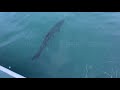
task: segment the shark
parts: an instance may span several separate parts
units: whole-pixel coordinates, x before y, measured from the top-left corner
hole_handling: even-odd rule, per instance
[[[32,58],[32,60],[34,60],[38,59],[41,55],[42,51],[46,48],[47,45],[49,40],[53,37],[55,33],[60,31],[63,24],[64,24],[65,20],[63,19],[59,21],[49,30],[49,31],[45,36],[42,43],[41,44],[39,48],[39,49]]]

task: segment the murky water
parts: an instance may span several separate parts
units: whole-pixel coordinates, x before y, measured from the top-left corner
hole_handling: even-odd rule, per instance
[[[82,12],[35,12],[0,12],[0,65],[1,65],[7,68],[10,66],[10,69],[26,77],[48,77],[52,78],[61,77],[70,77],[74,78],[78,77],[83,78],[109,78],[116,77],[114,78],[120,77],[120,40],[120,13],[118,12],[114,13],[110,12]],[[38,50],[44,39],[46,35],[54,25],[62,19],[66,20],[62,26],[61,25],[60,31],[55,33],[53,37],[51,37],[46,46],[42,52],[41,56],[36,60],[32,60],[32,58]]]

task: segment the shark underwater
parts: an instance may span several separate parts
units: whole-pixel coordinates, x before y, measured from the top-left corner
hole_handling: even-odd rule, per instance
[[[37,52],[32,58],[32,60],[34,60],[40,57],[42,52],[47,45],[48,41],[52,38],[55,33],[60,31],[61,28],[64,23],[65,20],[63,19],[59,21],[49,30],[49,31],[45,36],[43,41],[41,45],[40,46],[39,50]]]

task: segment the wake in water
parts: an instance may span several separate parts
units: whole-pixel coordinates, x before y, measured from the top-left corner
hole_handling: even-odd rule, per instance
[[[47,45],[48,42],[55,33],[60,31],[62,24],[63,26],[64,20],[65,19],[61,20],[54,25],[47,34],[44,39],[41,45],[39,50],[38,51],[32,58],[32,60],[34,60],[40,57],[41,54],[44,49]]]

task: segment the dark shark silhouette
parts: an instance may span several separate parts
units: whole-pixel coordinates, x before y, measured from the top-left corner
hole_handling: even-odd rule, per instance
[[[44,39],[40,47],[40,48],[36,54],[32,57],[32,60],[34,60],[40,57],[41,54],[44,49],[47,45],[48,42],[51,38],[51,36],[52,38],[55,33],[60,31],[62,24],[63,26],[64,20],[65,19],[61,20],[54,25],[47,34]]]

